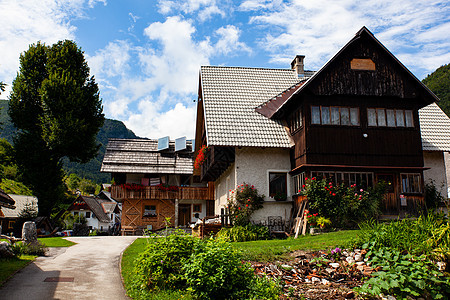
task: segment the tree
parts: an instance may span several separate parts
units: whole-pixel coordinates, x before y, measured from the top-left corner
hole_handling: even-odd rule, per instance
[[[5,83],[0,81],[0,95],[1,93],[1,92],[5,91],[6,84]]]
[[[441,100],[437,103],[443,111],[450,117],[450,64],[441,66],[423,80],[423,83]]]
[[[39,42],[30,46],[20,57],[20,70],[12,85],[9,107],[9,114],[13,123],[19,130],[14,140],[14,144],[16,160],[22,172],[24,182],[30,185],[38,198],[39,215],[49,216],[53,207],[64,198],[65,186],[63,182],[62,160],[65,156],[71,161],[84,163],[95,156],[99,147],[96,143],[96,135],[104,121],[98,87],[93,76],[91,78],[89,69],[83,53],[73,41],[65,40],[49,46]]]

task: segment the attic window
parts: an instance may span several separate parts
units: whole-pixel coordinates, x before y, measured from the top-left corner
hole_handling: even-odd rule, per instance
[[[396,109],[374,108],[368,108],[367,111],[368,122],[368,126],[379,127],[414,127],[413,116],[413,111],[411,110]]]
[[[301,109],[297,109],[292,115],[289,124],[290,132],[292,133],[302,127],[302,111]]]

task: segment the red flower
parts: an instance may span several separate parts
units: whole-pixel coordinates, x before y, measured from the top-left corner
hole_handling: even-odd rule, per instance
[[[248,204],[246,204],[246,207],[248,207]]]
[[[336,196],[335,192],[334,194],[333,192],[332,196]]]
[[[307,187],[305,186],[307,185],[302,185],[303,188]]]
[[[305,180],[308,180],[307,176],[306,178],[305,176]]]
[[[239,210],[241,210],[241,207],[238,207]]]
[[[315,176],[314,178],[313,176],[312,180],[316,180]]]

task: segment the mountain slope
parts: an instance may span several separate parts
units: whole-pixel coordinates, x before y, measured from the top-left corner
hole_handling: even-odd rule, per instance
[[[85,164],[74,163],[69,161],[68,159],[64,159],[64,170],[68,173],[75,173],[80,177],[90,179],[97,183],[110,183],[110,174],[100,173],[101,163],[104,155],[106,146],[109,138],[138,138],[131,130],[127,129],[123,122],[106,118],[104,124],[97,134],[97,142],[101,144],[98,154],[94,159]],[[8,110],[8,100],[0,100],[0,119],[1,125],[0,138],[4,138],[13,144],[13,138],[17,131],[11,122],[7,112]]]
[[[438,104],[443,111],[450,117],[450,64],[442,66],[437,69],[432,73],[427,76],[422,82],[432,91],[433,91],[440,100]]]

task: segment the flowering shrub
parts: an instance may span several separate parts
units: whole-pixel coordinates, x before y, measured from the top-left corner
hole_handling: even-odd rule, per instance
[[[160,184],[155,187],[162,191],[166,191],[177,192],[179,191],[179,187],[177,186],[170,186],[167,184]]]
[[[199,150],[198,154],[197,155],[194,163],[194,167],[195,169],[199,169],[201,166],[206,160],[206,155],[209,150],[209,148],[205,145],[203,145]]]
[[[255,186],[243,183],[234,190],[230,190],[231,195],[228,199],[228,208],[234,224],[240,226],[244,226],[250,224],[250,218],[254,211],[262,208],[264,200],[264,195],[260,195],[254,187]]]
[[[331,257],[336,261],[338,261],[341,255],[342,250],[340,248],[336,247],[336,248],[331,250],[331,252],[330,257]]]
[[[336,185],[326,179],[318,180],[314,177],[309,179],[305,178],[306,183],[303,187],[304,191],[298,191],[303,195],[307,196],[309,207],[312,212],[317,213],[317,217],[320,216],[331,221],[331,223],[337,226],[347,226],[353,223],[358,223],[365,220],[376,217],[379,213],[379,207],[387,186],[383,183],[379,183],[374,187],[367,190],[359,188],[355,185],[347,187],[342,184]],[[318,221],[313,219],[316,223]]]

